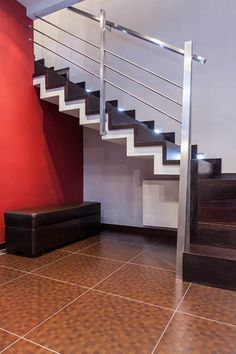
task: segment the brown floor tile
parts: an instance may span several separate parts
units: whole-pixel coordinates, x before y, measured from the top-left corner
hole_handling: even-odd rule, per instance
[[[38,271],[35,273],[49,277],[84,286],[91,287],[120,267],[122,264],[119,262],[92,257],[82,255],[78,254],[73,254],[68,258],[60,261],[54,264],[49,265]]]
[[[101,234],[103,239],[105,239],[111,241],[118,241],[122,242],[140,244],[144,245],[154,244],[160,241],[161,240],[161,236],[159,236],[141,235],[133,233],[114,232],[112,231],[103,231]]]
[[[85,291],[77,287],[52,280],[31,275],[27,275],[0,287],[0,307],[1,311],[0,322],[0,327],[10,331],[19,335],[23,335],[71,301],[84,292]]]
[[[184,300],[179,309],[181,311],[186,312],[200,316],[224,322],[231,324],[236,325],[236,292],[210,287],[193,284],[190,288]]]
[[[0,330],[0,351],[1,351],[7,347],[16,340],[17,340],[17,337],[4,331]]]
[[[189,354],[187,353],[196,354],[235,354],[236,342],[236,328],[190,316],[177,313],[172,321],[155,351],[155,354]]]
[[[84,254],[86,254],[101,257],[115,259],[122,261],[128,261],[137,256],[140,252],[144,250],[144,248],[142,245],[128,244],[121,243],[115,242],[104,241],[97,244],[95,245],[90,247],[83,251],[80,251]]]
[[[149,354],[160,336],[168,321],[172,314],[170,311],[122,299],[115,297],[94,292],[90,292],[41,326],[40,326],[26,337],[59,352],[66,354],[77,354],[81,353],[92,354],[96,353],[103,354],[138,354],[136,353]]]
[[[68,255],[68,253],[59,251],[56,250],[35,258],[30,258],[8,254],[4,255],[0,257],[0,265],[17,269],[25,271],[32,271],[43,266],[48,263],[56,261]]]
[[[8,269],[10,268],[5,268],[0,266],[0,286],[5,283],[9,281],[19,277],[20,276],[24,275],[24,273],[16,270]]]
[[[134,263],[139,264],[151,266],[170,270],[175,271],[176,265],[176,249],[173,245],[169,245],[161,243],[160,243],[145,250],[145,252],[137,258],[135,259]]]
[[[175,309],[177,306],[188,286],[188,283],[187,283],[175,278],[175,274],[168,271],[145,267],[137,265],[133,265],[129,264],[103,282],[97,288],[101,290],[149,303]]]
[[[91,237],[86,239],[83,239],[79,241],[68,245],[61,248],[63,250],[69,251],[72,252],[76,252],[80,250],[90,246],[96,243],[101,241],[102,238],[98,235],[98,236]]]
[[[21,340],[9,348],[5,351],[4,350],[4,354],[52,354],[52,351],[50,351],[32,343],[28,342],[24,340]]]

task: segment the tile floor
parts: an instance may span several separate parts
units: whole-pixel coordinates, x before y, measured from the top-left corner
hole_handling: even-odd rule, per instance
[[[0,253],[0,353],[31,354],[61,353],[66,354],[176,354],[180,353],[187,354],[236,354],[236,293],[230,291],[183,282],[175,278],[175,246],[173,242],[168,242],[162,238],[145,237],[137,235],[104,232],[100,235],[73,244],[35,259],[18,257]]]

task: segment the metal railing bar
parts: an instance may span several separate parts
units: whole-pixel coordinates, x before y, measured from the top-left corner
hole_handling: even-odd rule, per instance
[[[182,124],[182,122],[173,116],[166,112],[162,110],[147,102],[139,97],[124,89],[110,81],[106,79],[104,81],[108,84],[118,89],[127,94],[143,103],[159,112],[164,115],[177,122],[181,124]]]
[[[178,102],[177,100],[173,99],[170,97],[152,88],[138,80],[137,80],[130,76],[126,74],[125,74],[118,70],[106,64],[104,66],[109,69],[118,74],[123,76],[136,83],[147,89],[148,89],[153,92],[164,98],[165,98],[174,103],[180,106],[182,106],[182,103]]]
[[[101,63],[98,60],[91,57],[90,56],[83,53],[69,46],[54,38],[44,33],[39,30],[34,28],[34,32],[35,31],[54,41],[67,48],[83,56],[84,57],[89,59],[99,64]]]
[[[70,59],[69,59],[58,53],[41,44],[40,44],[35,41],[33,41],[33,43],[53,53],[61,58],[66,60],[76,66],[87,72],[96,77],[99,78],[99,75],[98,75],[94,73],[88,69],[82,66],[77,63],[76,63]]]
[[[98,49],[99,49],[101,48],[97,45],[78,36],[64,29],[49,21],[45,19],[38,16],[34,16],[38,19],[58,29],[67,34],[68,34],[73,37],[80,40],[85,43],[90,45]]]
[[[140,65],[117,54],[109,50],[105,49],[105,51],[109,54],[130,64],[137,67],[138,68],[143,70],[150,74],[151,74],[177,87],[182,89],[184,87],[179,84],[160,75]]]
[[[107,20],[106,23],[108,26],[124,33],[126,33],[132,36],[153,44],[170,51],[181,55],[184,56],[184,49],[179,48],[175,46],[152,37],[135,31],[128,28],[112,22]],[[67,9],[73,12],[93,20],[97,22],[99,22],[99,17],[93,15],[84,11],[78,9],[71,6],[70,5]],[[203,65],[206,61],[207,60],[203,57],[193,54],[192,58],[196,61],[202,63]]]

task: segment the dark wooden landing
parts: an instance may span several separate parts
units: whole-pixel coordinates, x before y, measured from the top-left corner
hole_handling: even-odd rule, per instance
[[[232,290],[236,290],[236,250],[207,246],[192,245],[189,252],[184,252],[183,265],[183,278],[185,281],[194,282],[206,285],[214,286],[228,289]]]

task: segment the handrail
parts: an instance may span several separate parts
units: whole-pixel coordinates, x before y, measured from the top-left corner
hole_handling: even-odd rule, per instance
[[[182,49],[168,43],[162,41],[153,37],[140,33],[128,28],[110,21],[106,19],[106,25],[117,30],[148,42],[175,53],[184,56],[184,49]],[[77,14],[81,15],[97,22],[100,22],[100,17],[91,14],[76,8],[69,6],[67,9]],[[192,56],[193,60],[194,60],[201,63],[201,64],[205,64],[206,60],[206,58],[193,54]]]
[[[69,62],[85,71],[98,78],[99,78],[99,75],[98,75],[94,73],[88,69],[76,63],[70,59],[69,59],[58,53],[53,50],[52,50],[45,46],[35,41],[33,41],[33,43],[49,51],[62,58],[63,59],[67,60]]]
[[[134,66],[147,72],[148,73],[153,75],[164,81],[165,81],[177,87],[182,89],[184,87],[179,84],[160,75],[140,65],[135,63],[132,61],[127,59],[122,56],[121,56],[114,52],[107,49],[105,49],[105,52],[111,55],[128,63]]]
[[[138,80],[137,80],[130,76],[106,64],[103,65],[110,70],[123,76],[145,88],[148,89],[153,92],[164,98],[165,98],[174,103],[180,106],[182,106],[182,103],[178,102],[177,100],[173,99],[170,97],[152,88]]]
[[[101,48],[97,45],[78,36],[62,28],[47,20],[36,15],[35,17],[40,20],[60,30],[65,33],[70,35],[84,42],[85,43],[90,45],[98,49],[99,49]]]
[[[118,89],[127,94],[143,103],[148,106],[154,109],[160,113],[179,123],[182,124],[182,122],[170,114],[156,107],[150,103],[149,103],[137,96],[126,90],[110,81],[106,79],[104,81],[114,87]]]
[[[63,43],[55,38],[54,38],[43,32],[35,28],[34,27],[34,31],[41,34],[50,39],[71,50],[79,54],[84,57],[89,59],[99,64],[100,62],[96,59],[94,59],[94,58],[79,51]]]

